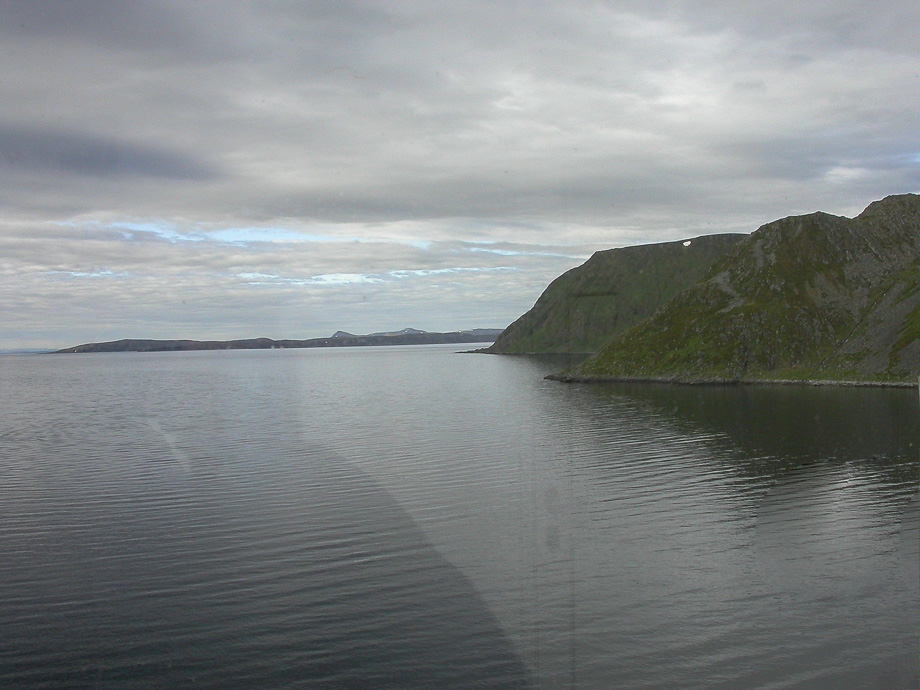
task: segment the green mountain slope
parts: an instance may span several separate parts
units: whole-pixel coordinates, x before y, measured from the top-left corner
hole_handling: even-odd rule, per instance
[[[531,309],[509,326],[485,352],[504,354],[539,353],[594,353],[613,337],[647,318],[676,294],[702,278],[713,263],[746,236],[737,233],[693,238],[689,243],[675,242],[628,247],[597,252],[584,264],[565,273],[551,283]]]
[[[677,380],[778,380],[793,379],[916,382],[920,367],[920,195],[904,194],[875,202],[853,220],[821,213],[786,218],[763,226],[712,267],[705,279],[678,295],[651,318],[614,339],[597,354],[561,376],[566,379],[645,378]]]

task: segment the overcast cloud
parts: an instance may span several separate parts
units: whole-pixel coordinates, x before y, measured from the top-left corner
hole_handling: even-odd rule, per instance
[[[920,2],[909,0],[615,2],[177,2],[0,2],[0,348],[62,346],[124,337],[291,338],[414,327],[430,330],[504,326],[530,307],[548,282],[599,249],[721,232],[748,232],[775,218],[817,210],[851,216],[887,194],[920,191]]]

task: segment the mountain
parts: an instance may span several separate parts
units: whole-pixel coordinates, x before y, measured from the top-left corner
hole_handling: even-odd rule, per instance
[[[368,335],[375,336],[392,336],[412,334],[423,334],[427,332],[425,331],[412,328],[404,328],[404,329],[397,331],[382,332],[372,333]]]
[[[501,329],[476,329],[442,333],[418,331],[413,328],[386,334],[354,335],[339,330],[331,337],[302,340],[261,338],[219,341],[132,339],[84,344],[60,350],[56,353],[125,352],[149,352],[248,349],[283,349],[329,347],[471,343],[491,342],[501,333]]]
[[[501,354],[545,353],[594,353],[613,337],[647,318],[677,293],[701,279],[714,262],[746,236],[738,233],[698,237],[683,241],[627,247],[596,252],[584,264],[565,273],[551,283],[530,310],[509,326],[485,352]]]
[[[676,296],[652,317],[615,338],[596,355],[557,377],[566,380],[619,379],[659,379],[681,381],[823,380],[916,383],[920,368],[920,195],[904,194],[874,202],[854,219],[818,213],[782,219],[760,227],[714,265],[704,279]]]

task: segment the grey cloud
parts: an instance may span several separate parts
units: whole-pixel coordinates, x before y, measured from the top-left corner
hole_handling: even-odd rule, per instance
[[[111,178],[125,176],[137,176],[183,180],[202,180],[214,178],[217,174],[213,168],[191,156],[183,155],[164,148],[148,146],[81,133],[52,131],[20,126],[0,124],[0,166],[12,172],[32,172],[37,171]]]
[[[68,323],[58,325],[57,342],[144,333],[152,337],[189,334],[189,319],[201,317],[191,330],[202,337],[242,336],[257,325],[276,336],[320,335],[342,326],[343,318],[373,330],[373,321],[385,308],[392,318],[415,311],[414,323],[429,329],[448,329],[511,320],[507,313],[529,308],[541,285],[581,259],[547,253],[546,248],[515,244],[513,253],[494,255],[467,251],[469,244],[456,242],[434,243],[427,249],[399,243],[376,242],[345,246],[341,243],[272,246],[265,243],[249,248],[209,241],[192,243],[140,242],[96,229],[74,237],[61,237],[57,227],[24,227],[0,235],[0,312],[4,312],[7,332],[44,332],[56,320],[57,302],[67,301]],[[435,316],[419,312],[416,306],[434,294],[444,305]],[[337,281],[332,274],[367,275],[370,281]],[[508,296],[500,299],[489,287],[503,286]],[[273,279],[253,280],[259,273]]]
[[[4,337],[34,340],[74,329],[69,313],[95,313],[98,328],[150,321],[150,335],[219,335],[220,323],[237,326],[270,313],[278,335],[296,334],[295,323],[361,329],[400,328],[413,309],[438,321],[430,305],[467,326],[510,321],[531,304],[544,284],[594,249],[722,231],[748,231],[779,216],[815,210],[851,214],[882,195],[920,189],[920,110],[917,106],[920,6],[913,0],[871,3],[854,0],[748,3],[684,0],[544,3],[383,0],[371,2],[168,2],[0,3],[3,118],[0,129],[0,296],[6,316],[16,303],[28,306]],[[339,273],[362,275],[497,266],[507,260],[516,270],[425,274],[363,292],[358,286],[245,287],[233,275],[258,272],[295,281]],[[302,246],[210,243],[208,232],[249,225],[363,240]],[[494,251],[465,252],[464,241],[495,241]],[[145,222],[171,228],[176,237],[143,229]],[[194,292],[197,310],[180,306]],[[345,313],[356,323],[330,323]]]
[[[163,61],[213,60],[245,55],[245,30],[234,30],[235,19],[249,10],[245,6],[237,8],[212,2],[188,3],[180,0],[160,2],[110,2],[106,0],[84,0],[47,3],[1,0],[0,5],[0,36],[49,44],[83,44],[96,50],[156,55]],[[200,30],[208,23],[216,31],[210,32]],[[236,40],[221,40],[221,32],[226,39],[228,31]]]

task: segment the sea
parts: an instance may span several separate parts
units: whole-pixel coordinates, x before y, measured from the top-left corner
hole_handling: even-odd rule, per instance
[[[562,360],[463,353],[452,345],[285,350],[0,356],[0,689],[307,688],[916,689],[920,678],[920,403],[916,389],[785,386],[679,386],[659,384],[566,384],[543,379],[566,364]]]

